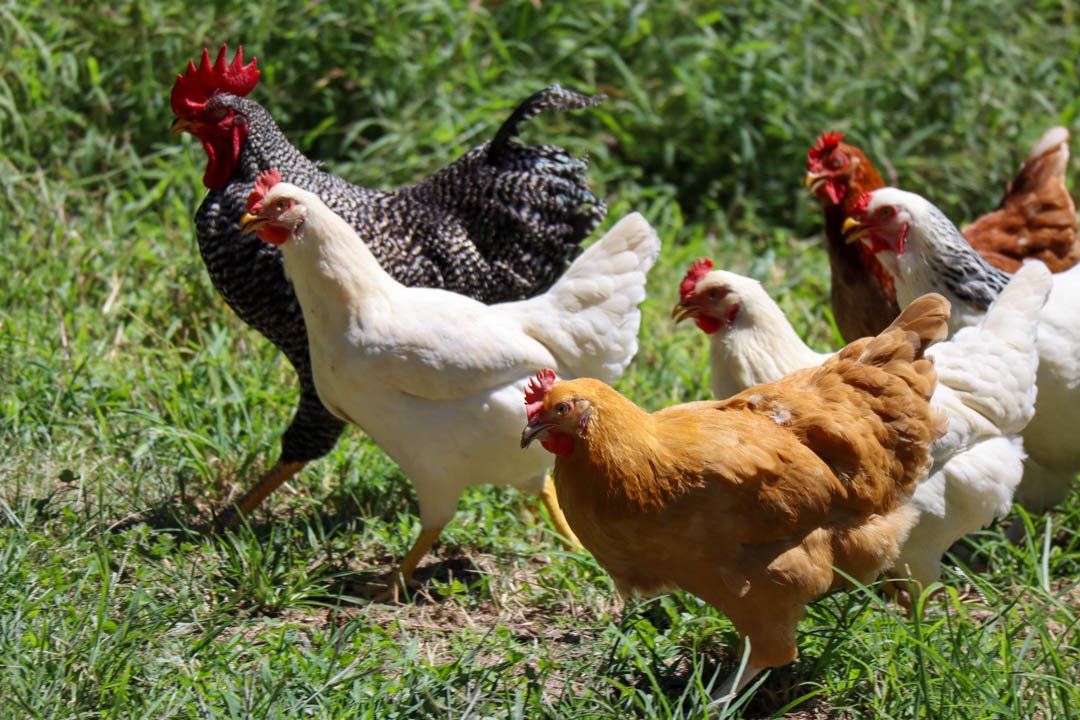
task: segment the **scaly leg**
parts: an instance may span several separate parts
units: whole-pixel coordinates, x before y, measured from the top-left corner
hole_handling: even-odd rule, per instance
[[[540,496],[551,517],[556,529],[571,549],[582,548],[581,543],[569,525],[559,504],[553,480],[550,474],[545,477],[545,484]]]
[[[398,604],[400,590],[406,587],[412,589],[418,587],[419,583],[412,579],[412,575],[421,561],[428,553],[441,534],[443,526],[430,529],[422,529],[419,536],[399,565],[391,571],[384,589],[374,597],[372,601],[393,604]]]
[[[224,511],[217,519],[215,525],[217,530],[225,530],[234,528],[237,524],[241,514],[245,515],[249,514],[268,496],[287,480],[295,475],[306,465],[306,461],[286,463],[278,461],[270,470],[259,478],[255,484],[235,503]]]
[[[749,683],[766,668],[757,666],[747,663],[745,667],[738,669],[727,678],[719,689],[715,691],[711,697],[713,704],[722,704],[725,709]]]

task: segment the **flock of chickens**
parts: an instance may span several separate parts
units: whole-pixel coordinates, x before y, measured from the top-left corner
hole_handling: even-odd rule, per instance
[[[834,589],[881,579],[901,603],[940,577],[940,559],[953,542],[1007,512],[1014,500],[1038,512],[1065,498],[1080,470],[1080,316],[1080,255],[1075,208],[1064,185],[1069,133],[1058,127],[1043,136],[995,211],[961,231],[919,195],[886,187],[866,155],[826,132],[808,153],[806,183],[823,203],[835,318],[848,346],[829,356],[806,347],[760,283],[697,260],[685,275],[673,316],[692,320],[709,336],[713,391],[716,398],[647,413],[610,387],[635,356],[646,277],[660,251],[660,239],[642,216],[631,213],[582,253],[579,245],[598,226],[607,208],[588,189],[585,163],[556,146],[524,146],[515,141],[518,125],[543,111],[587,108],[603,99],[551,87],[525,99],[491,140],[422,182],[389,191],[370,191],[323,172],[288,142],[265,109],[246,97],[259,81],[258,65],[222,48],[215,61],[191,62],[172,88],[173,131],[193,133],[207,150],[206,197],[195,216],[199,247],[214,285],[237,314],[281,349],[297,371],[301,397],[277,462],[219,521],[226,526],[335,444],[347,422],[359,426],[396,461],[416,486],[422,533],[378,595],[393,600],[454,515],[463,488],[481,483],[513,486],[541,496],[563,538],[592,552],[623,593],[684,589],[728,614],[743,641],[744,664],[715,694],[729,700],[758,673],[796,658],[796,628],[806,604]]]

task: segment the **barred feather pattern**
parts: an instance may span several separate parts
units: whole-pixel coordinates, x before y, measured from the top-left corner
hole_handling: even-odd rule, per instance
[[[552,86],[529,97],[517,108],[492,141],[480,145],[444,169],[421,182],[386,192],[363,188],[323,171],[289,142],[265,109],[248,99],[222,93],[211,100],[210,109],[222,104],[233,108],[245,117],[250,128],[235,171],[226,188],[209,193],[195,215],[199,249],[214,285],[237,316],[280,348],[297,372],[301,396],[295,416],[283,436],[281,462],[304,462],[329,453],[345,426],[320,403],[313,383],[303,313],[285,273],[280,250],[240,231],[239,220],[259,172],[276,167],[284,181],[313,192],[354,227],[392,277],[407,285],[445,288],[490,303],[523,299],[546,291],[580,251],[580,244],[603,219],[607,206],[587,189],[586,162],[553,145],[525,146],[512,141],[521,123],[546,110],[580,109],[598,104],[604,96],[587,96]]]

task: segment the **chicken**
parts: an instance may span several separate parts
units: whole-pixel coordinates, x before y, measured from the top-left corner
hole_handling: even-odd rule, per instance
[[[981,323],[991,305],[1008,285],[1009,275],[990,265],[966,243],[957,229],[940,210],[921,196],[893,188],[883,188],[863,196],[845,225],[845,238],[850,242],[861,240],[876,253],[896,281],[897,297],[902,306],[923,292],[939,292],[952,302],[951,326],[954,330]],[[1080,445],[1076,441],[1076,428],[1080,426],[1080,321],[1075,310],[1080,306],[1080,265],[1053,275],[1049,297],[1040,312],[1036,346],[1040,360],[1036,380],[1038,391],[1034,416],[1022,435],[1028,456],[1023,479],[1014,499],[1033,512],[1043,511],[1065,499],[1080,470]]]
[[[798,369],[817,366],[830,357],[832,353],[818,353],[803,343],[778,306],[757,281],[730,272],[713,270],[713,261],[700,257],[691,266],[680,285],[680,302],[671,312],[677,323],[690,318],[710,339],[711,392],[717,400],[730,397],[754,385],[773,382]]]
[[[860,193],[857,189],[873,189],[885,185],[875,168],[859,149],[842,143],[843,134],[823,132],[816,145],[808,151],[806,183],[822,202],[825,225],[826,248],[830,263],[830,291],[832,312],[839,332],[846,342],[877,334],[899,314],[892,280],[873,254],[861,246],[848,246],[842,240],[842,227]]]
[[[934,464],[927,481],[917,486],[909,503],[917,513],[916,523],[887,575],[909,577],[924,588],[940,579],[940,559],[954,542],[1008,513],[1023,472],[1024,451],[1020,435],[1034,413],[1038,359],[1035,347],[1038,316],[1052,284],[1051,275],[1042,262],[1031,261],[1015,275],[978,325],[959,330],[953,337],[930,347],[925,354],[934,360],[939,381],[930,404],[948,415],[949,430],[932,445]],[[817,353],[803,343],[779,307],[757,281],[728,271],[711,270],[711,260],[695,261],[680,288],[681,299],[672,312],[678,322],[691,317],[709,335],[713,393],[719,399],[757,384],[772,382],[798,369],[818,366],[832,355]]]
[[[621,594],[681,589],[697,595],[729,616],[749,652],[745,674],[731,676],[718,693],[728,700],[764,668],[785,664],[797,658],[795,631],[807,603],[847,584],[844,574],[869,584],[893,561],[915,518],[906,501],[931,466],[930,445],[945,430],[945,421],[928,406],[936,380],[932,361],[921,358],[928,343],[944,337],[949,309],[943,298],[931,295],[914,304],[879,336],[854,342],[819,367],[797,371],[772,384],[755,386],[727,400],[695,402],[647,413],[598,379],[558,380],[550,369],[540,372],[525,395],[529,421],[522,433],[523,448],[536,439],[555,454],[555,484],[567,521],[585,546],[611,575]]]
[[[534,367],[553,365],[569,375],[587,374],[612,379],[619,376],[636,352],[645,279],[659,252],[659,239],[641,215],[631,213],[581,255],[548,292],[528,300],[490,305],[445,290],[402,286],[380,267],[373,253],[345,220],[331,211],[316,194],[278,180],[272,171],[257,183],[250,200],[251,214],[242,219],[246,230],[280,247],[304,314],[312,359],[313,376],[320,400],[336,417],[359,426],[399,465],[415,486],[420,506],[421,535],[391,578],[390,595],[408,578],[454,514],[462,490],[472,484],[510,485],[537,494],[543,490],[550,457],[538,450],[523,455],[513,446],[524,414],[519,395]],[[561,517],[557,504],[551,502],[552,516]]]
[[[1075,206],[1065,184],[1069,155],[1069,133],[1064,127],[1054,127],[1043,134],[1008,186],[998,208],[962,229],[964,238],[993,266],[1014,273],[1025,258],[1041,259],[1054,272],[1063,272],[1080,261],[1080,247]],[[808,153],[806,182],[823,204],[827,245],[832,273],[832,309],[842,336],[848,341],[875,333],[892,321],[898,311],[892,278],[865,247],[846,245],[842,237],[842,225],[861,195],[886,185],[866,155],[858,148],[842,142],[843,134],[824,132]]]
[[[553,86],[522,101],[490,141],[480,145],[440,172],[415,184],[384,192],[358,187],[324,171],[290,144],[266,110],[246,96],[255,88],[260,75],[255,58],[245,65],[241,47],[230,63],[223,45],[213,65],[205,49],[199,66],[191,62],[172,88],[173,133],[190,132],[202,142],[209,159],[203,181],[209,192],[195,215],[199,248],[214,286],[237,315],[281,350],[296,370],[300,388],[299,407],[283,436],[280,458],[234,506],[247,514],[284,481],[333,448],[345,425],[319,402],[312,375],[303,316],[292,287],[284,273],[280,249],[242,234],[238,224],[259,172],[274,167],[290,182],[317,194],[365,238],[378,261],[395,279],[408,285],[446,288],[488,303],[520,299],[545,291],[556,279],[606,213],[604,204],[587,189],[586,164],[555,145],[523,146],[513,141],[520,124],[543,111],[583,108],[598,104],[603,96],[585,96]],[[229,526],[237,519],[231,510],[218,520]]]

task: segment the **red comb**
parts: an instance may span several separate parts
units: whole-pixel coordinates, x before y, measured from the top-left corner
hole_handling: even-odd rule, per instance
[[[256,205],[262,201],[268,191],[275,185],[281,181],[281,176],[278,170],[274,169],[270,169],[262,172],[256,182],[254,188],[247,201],[247,210],[250,212]]]
[[[695,289],[697,284],[714,266],[713,261],[708,258],[698,258],[693,263],[680,284],[680,299],[684,300],[693,295]]]
[[[819,160],[827,153],[835,149],[844,138],[843,132],[823,131],[817,140],[817,143],[808,150],[808,160]]]
[[[213,65],[210,62],[208,50],[204,48],[201,61],[198,67],[190,59],[186,73],[178,76],[171,93],[171,104],[174,114],[180,117],[187,117],[204,108],[214,94],[218,92],[223,92],[245,97],[257,84],[261,73],[257,68],[257,59],[253,58],[247,65],[243,64],[243,48],[239,46],[232,62],[226,63],[227,46],[223,44]]]
[[[545,397],[552,387],[556,379],[556,374],[552,369],[546,368],[537,372],[536,377],[531,379],[525,390],[525,401],[528,418],[530,422],[542,409]]]
[[[858,199],[850,212],[851,217],[857,217],[864,214],[873,198],[872,192],[864,192]]]

